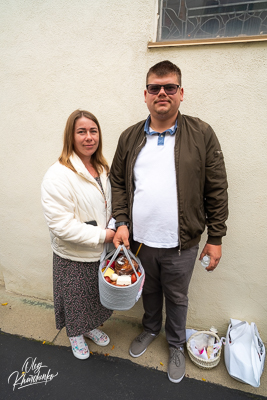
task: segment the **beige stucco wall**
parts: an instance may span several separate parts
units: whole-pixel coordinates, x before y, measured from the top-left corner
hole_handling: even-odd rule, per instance
[[[230,317],[256,322],[265,341],[267,341],[267,297],[266,293],[267,269],[266,235],[267,217],[266,204],[267,186],[266,182],[267,164],[266,158],[267,118],[266,108],[267,92],[267,43],[238,44],[147,50],[147,42],[154,38],[156,1],[107,0],[99,1],[85,0],[8,0],[0,3],[0,37],[1,49],[0,68],[1,90],[0,102],[1,111],[0,128],[1,136],[0,157],[1,195],[0,202],[1,234],[0,283],[4,281],[7,290],[44,299],[52,299],[52,255],[49,242],[49,236],[40,205],[40,184],[45,171],[59,156],[65,122],[69,114],[78,107],[88,109],[98,117],[104,134],[104,154],[111,163],[120,133],[128,126],[146,117],[147,111],[143,98],[146,71],[152,64],[164,59],[170,59],[182,68],[185,98],[180,112],[199,117],[210,123],[218,135],[224,152],[229,182],[230,215],[228,222],[228,234],[223,243],[223,257],[216,271],[208,275],[197,261],[191,285],[188,327],[207,328],[214,325],[224,332]],[[141,305],[137,305],[137,315],[141,315]],[[206,242],[204,233],[201,247]]]

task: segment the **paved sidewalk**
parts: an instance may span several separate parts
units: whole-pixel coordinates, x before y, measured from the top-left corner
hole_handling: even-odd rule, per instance
[[[124,399],[161,399],[168,398],[156,394],[150,397],[132,397],[133,387],[137,387],[144,371],[150,371],[146,385],[151,385],[151,391],[156,390],[155,382],[159,381],[164,393],[174,390],[178,394],[184,384],[188,390],[193,390],[194,385],[200,384],[199,389],[203,390],[211,384],[215,384],[216,389],[227,390],[227,388],[242,391],[244,395],[255,394],[249,398],[257,399],[261,396],[267,396],[267,374],[265,369],[261,379],[261,386],[256,388],[240,383],[229,376],[224,365],[223,356],[219,365],[211,370],[203,370],[194,365],[187,355],[186,360],[186,378],[179,384],[174,384],[169,381],[166,374],[168,361],[168,346],[163,331],[159,336],[149,347],[142,357],[134,359],[128,353],[129,346],[134,337],[141,332],[142,328],[139,320],[133,317],[134,311],[127,316],[115,311],[112,316],[104,325],[103,329],[111,338],[110,344],[105,347],[96,346],[92,341],[86,340],[93,355],[86,361],[81,361],[74,358],[71,352],[69,341],[64,328],[60,333],[55,328],[53,304],[49,302],[13,294],[5,291],[4,287],[0,287],[0,328],[2,332],[8,333],[39,341],[26,341],[16,338],[16,346],[10,348],[9,353],[5,353],[5,358],[0,357],[1,371],[0,378],[3,379],[3,370],[8,377],[15,370],[21,370],[24,358],[31,357],[37,357],[37,361],[47,365],[53,374],[52,364],[42,358],[46,352],[52,352],[51,359],[55,361],[53,355],[60,354],[60,358],[66,360],[65,368],[71,372],[71,365],[75,371],[86,370],[90,371],[96,360],[100,360],[103,365],[108,365],[106,372],[111,380],[112,390],[115,390],[113,383],[119,386],[121,385],[115,372],[117,363],[126,368],[129,364],[129,381],[125,378],[128,383],[123,386]],[[25,343],[39,346],[37,351],[30,354],[25,353]],[[214,395],[205,398],[220,400],[220,390]],[[66,373],[69,378],[69,389],[74,390],[71,376]],[[46,387],[56,385],[57,379],[47,384]],[[68,400],[81,398],[77,392],[77,397],[64,397]],[[201,397],[190,397],[175,397],[185,399],[202,398]],[[105,399],[121,398],[114,396],[98,398]],[[10,335],[4,334],[0,336],[3,340]],[[62,397],[51,397],[52,400],[58,400]],[[192,382],[191,386],[182,382]],[[130,379],[131,374],[134,374],[135,378]],[[34,396],[38,400],[44,397]],[[91,385],[88,380],[88,390]],[[21,394],[21,389],[15,391]],[[8,398],[0,396],[2,400]],[[86,375],[81,375],[87,380]],[[226,395],[225,399],[231,398]],[[52,344],[57,346],[46,346]]]
[[[45,345],[41,343],[13,335],[1,333],[0,338],[0,360],[1,365],[0,386],[1,399],[9,400],[48,400],[86,400],[90,399],[101,400],[137,400],[178,400],[205,400],[209,399],[224,400],[251,400],[251,394],[189,378],[184,378],[180,385],[169,382],[164,372],[138,365],[130,361],[119,358],[97,354],[91,354],[88,360],[81,361],[74,358],[69,347]],[[265,398],[254,394],[253,399],[263,399]]]

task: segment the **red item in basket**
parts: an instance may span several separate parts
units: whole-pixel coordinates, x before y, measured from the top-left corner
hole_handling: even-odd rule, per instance
[[[107,266],[108,264],[110,268],[116,269],[115,268],[115,261],[111,263],[113,264],[109,265],[110,262],[110,260],[107,260]]]

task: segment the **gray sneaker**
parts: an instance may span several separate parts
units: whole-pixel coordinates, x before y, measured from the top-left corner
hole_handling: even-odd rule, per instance
[[[168,377],[171,382],[175,383],[179,383],[183,378],[185,374],[185,358],[184,351],[180,349],[172,347],[169,348],[170,354],[168,369]]]
[[[146,350],[147,348],[150,344],[158,335],[152,334],[146,331],[144,331],[134,339],[130,347],[129,352],[131,356],[136,358],[137,357],[141,356]]]

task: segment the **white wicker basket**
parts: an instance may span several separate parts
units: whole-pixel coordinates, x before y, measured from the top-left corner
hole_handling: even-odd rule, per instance
[[[139,258],[134,256],[132,252],[126,249],[124,245],[117,247],[117,250],[110,253],[106,256],[104,261],[100,263],[98,275],[99,279],[99,286],[100,300],[102,305],[107,308],[111,310],[128,310],[132,308],[141,296],[143,286],[145,277],[145,273]],[[132,266],[134,272],[137,278],[136,282],[128,286],[122,287],[115,286],[108,283],[104,278],[104,273],[107,269],[109,265],[105,266],[106,260],[110,258],[113,253],[112,259],[111,257],[110,262],[110,266],[121,250],[123,250],[125,255]],[[131,258],[132,258],[138,263],[139,269],[141,276],[139,277],[132,263]],[[105,267],[105,271],[102,272],[103,267]]]
[[[211,369],[218,365],[220,361],[221,351],[221,347],[219,350],[217,356],[212,359],[206,360],[201,358],[194,355],[191,349],[190,343],[192,339],[193,339],[200,334],[205,334],[216,337],[215,338],[215,342],[219,342],[221,341],[218,335],[210,331],[199,331],[194,334],[188,339],[187,344],[187,350],[190,358],[194,364],[203,369]]]

